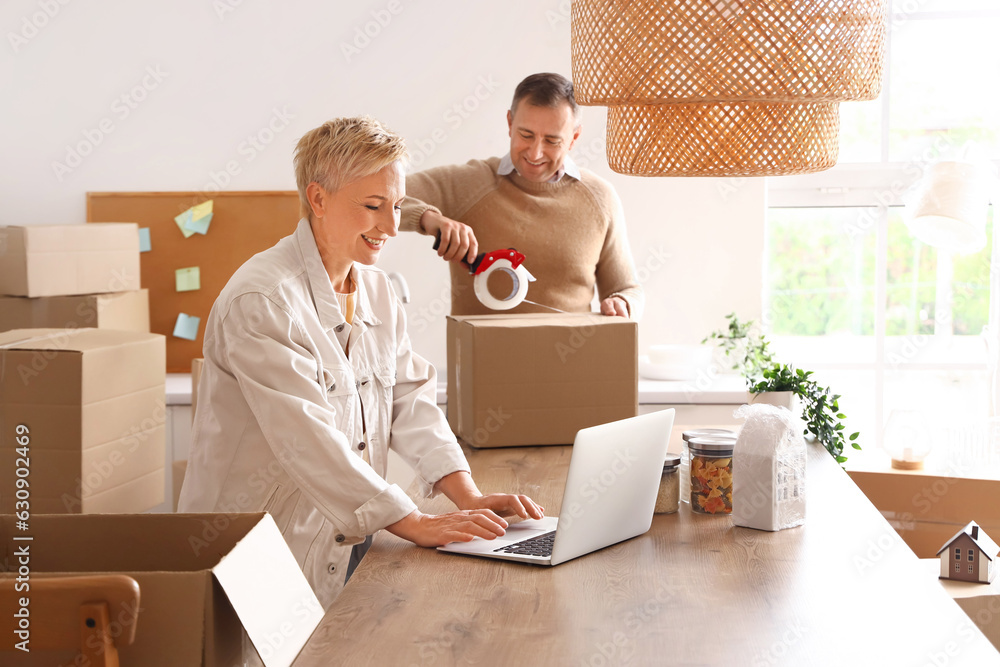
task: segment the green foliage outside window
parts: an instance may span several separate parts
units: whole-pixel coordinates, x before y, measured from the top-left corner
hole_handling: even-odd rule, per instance
[[[866,336],[874,335],[875,261],[875,208],[788,208],[770,210],[768,225],[768,274],[766,278],[769,306],[771,335],[812,336],[843,334]],[[886,299],[886,335],[934,334],[937,281],[937,251],[914,239],[903,222],[902,209],[893,208],[889,212]],[[957,335],[978,335],[988,321],[990,260],[992,241],[992,221],[987,224],[987,246],[975,254],[953,257],[953,332]]]

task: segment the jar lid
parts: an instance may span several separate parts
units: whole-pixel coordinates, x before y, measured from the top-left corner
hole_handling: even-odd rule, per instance
[[[680,455],[671,453],[667,453],[664,464],[663,468],[663,472],[665,473],[671,470],[675,469],[680,465],[681,459]]]
[[[730,456],[734,449],[735,439],[714,437],[695,437],[690,440],[688,444],[691,449],[705,452],[716,453],[724,453]]]
[[[694,438],[708,437],[715,438],[722,438],[735,440],[737,436],[736,432],[726,429],[707,428],[703,429],[695,429],[682,432],[683,441],[689,442]]]

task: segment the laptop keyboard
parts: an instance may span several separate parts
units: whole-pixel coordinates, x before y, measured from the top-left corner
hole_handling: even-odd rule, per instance
[[[552,549],[555,537],[555,530],[536,537],[523,540],[494,550],[495,553],[504,553],[520,555],[528,555],[544,557],[549,557],[552,553]]]

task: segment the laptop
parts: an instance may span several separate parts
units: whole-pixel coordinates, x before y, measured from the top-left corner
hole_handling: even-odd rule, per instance
[[[650,527],[675,414],[674,408],[580,430],[575,437],[560,516],[512,523],[504,536],[489,540],[478,537],[469,542],[454,542],[437,548],[442,552],[553,566],[645,533]]]

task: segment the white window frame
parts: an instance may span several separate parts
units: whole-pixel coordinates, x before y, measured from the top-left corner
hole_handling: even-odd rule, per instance
[[[990,372],[990,368],[984,356],[976,354],[979,342],[975,336],[951,337],[948,342],[959,345],[959,353],[944,356],[936,355],[936,360],[930,362],[898,360],[892,351],[906,344],[907,336],[886,336],[886,310],[889,207],[903,206],[904,197],[920,178],[927,163],[842,165],[821,173],[768,179],[767,208],[809,208],[866,207],[875,209],[875,267],[873,359],[831,362],[827,363],[796,359],[796,364],[815,370],[845,370],[868,371],[874,373],[874,390],[876,401],[874,408],[876,431],[874,438],[866,437],[868,446],[882,447],[881,427],[885,422],[884,394],[886,373],[890,370],[925,371],[954,370]],[[1000,339],[996,334],[1000,328],[1000,276],[994,269],[991,274],[989,330],[999,346]],[[995,233],[991,266],[1000,267],[1000,234]],[[770,295],[763,284],[763,313],[769,313],[771,306]],[[781,346],[783,337],[766,332],[777,346]],[[926,345],[925,350],[934,352],[936,335]]]
[[[943,156],[937,153],[945,148],[939,145],[929,148],[908,163],[889,163],[891,65],[887,61],[881,104],[880,162],[843,164],[821,173],[767,179],[767,208],[877,207],[875,227],[874,359],[819,363],[795,360],[814,370],[855,370],[872,372],[874,376],[874,413],[876,432],[872,438],[865,434],[865,449],[882,447],[882,427],[885,423],[885,397],[886,373],[889,368],[888,357],[899,337],[886,337],[887,258],[888,254],[888,208],[904,205],[904,197],[920,178],[927,166]],[[891,60],[893,32],[910,21],[991,18],[1000,17],[1000,9],[914,11],[913,0],[894,0],[888,35],[888,53]],[[996,216],[991,260],[988,334],[992,344],[1000,346],[1000,217]],[[969,354],[939,357],[931,363],[912,362],[892,363],[892,370],[932,371],[937,370],[955,370],[997,372],[987,361],[980,359],[967,346]],[[782,338],[767,331],[767,314],[771,306],[765,282],[762,286],[765,333],[780,347]],[[991,383],[997,384],[991,375]]]

